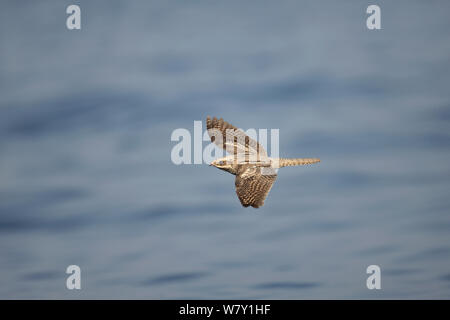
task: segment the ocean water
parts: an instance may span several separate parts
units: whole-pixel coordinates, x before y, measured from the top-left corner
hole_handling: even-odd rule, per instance
[[[382,30],[369,31],[366,27],[368,1],[75,1],[81,6],[82,30],[67,31],[65,9],[73,1],[2,1],[0,13],[0,298],[99,299],[207,299],[333,299],[415,299],[450,298],[450,26],[448,1],[380,1]],[[321,164],[282,169],[263,208],[242,208],[234,192],[234,176],[205,165],[173,165],[171,133],[178,128],[193,130],[194,121],[205,120],[207,115],[222,117],[240,128],[279,128],[282,157],[320,157]],[[66,290],[66,266],[80,265],[82,290]],[[381,268],[381,290],[366,289],[366,267],[376,264]]]

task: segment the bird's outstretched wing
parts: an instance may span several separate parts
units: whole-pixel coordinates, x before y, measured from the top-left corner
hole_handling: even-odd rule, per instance
[[[260,160],[267,159],[267,152],[258,142],[246,135],[244,131],[235,127],[222,119],[212,118],[212,119],[208,116],[206,120],[207,130],[212,142],[225,150],[232,155],[252,155],[258,157]]]
[[[236,176],[235,184],[236,188],[236,192],[241,204],[245,207],[251,206],[257,208],[264,205],[264,201],[276,179],[277,175],[274,169],[265,167],[250,166],[240,174]]]

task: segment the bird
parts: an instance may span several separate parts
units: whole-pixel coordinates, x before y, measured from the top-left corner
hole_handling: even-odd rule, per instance
[[[235,175],[235,186],[237,195],[243,207],[249,207],[258,208],[262,206],[277,177],[277,170],[283,167],[305,165],[320,162],[320,158],[272,158],[268,156],[266,150],[256,141],[247,135],[243,130],[239,129],[220,118],[207,116],[206,123],[207,131],[212,142],[232,155],[227,156],[214,160],[209,165]]]

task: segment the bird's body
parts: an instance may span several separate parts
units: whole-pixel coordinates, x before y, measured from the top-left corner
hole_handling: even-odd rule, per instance
[[[219,159],[214,160],[211,165],[228,172],[236,176],[235,182],[236,192],[241,203],[245,207],[251,206],[257,208],[263,205],[264,201],[277,177],[277,169],[288,166],[295,166],[315,163],[320,161],[320,159],[314,158],[298,158],[294,159],[276,158],[269,158],[264,148],[258,143],[245,134],[244,132],[221,119],[207,117],[206,123],[208,132],[213,142],[232,154]]]

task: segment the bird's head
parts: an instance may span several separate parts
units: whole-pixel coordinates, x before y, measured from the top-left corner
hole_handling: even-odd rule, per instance
[[[223,157],[225,158],[220,158],[215,160],[211,162],[210,166],[213,166],[219,169],[229,172],[233,174],[235,173],[233,159],[227,158],[229,157]]]

